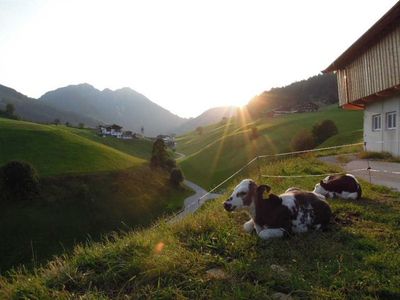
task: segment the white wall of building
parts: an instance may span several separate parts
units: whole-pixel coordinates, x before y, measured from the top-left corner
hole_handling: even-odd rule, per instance
[[[388,98],[374,103],[366,104],[364,114],[364,140],[366,143],[366,151],[375,151],[380,152],[384,151],[389,152],[393,155],[400,156],[400,130],[399,126],[400,102],[400,95]],[[391,112],[396,112],[396,129],[387,129],[387,113]],[[381,130],[373,130],[373,116],[379,114],[381,117]]]

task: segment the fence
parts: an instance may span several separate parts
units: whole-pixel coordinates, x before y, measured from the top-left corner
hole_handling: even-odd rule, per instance
[[[357,146],[364,146],[365,148],[365,143],[354,143],[344,145],[320,148],[316,149],[307,150],[273,154],[260,155],[255,157],[235,172],[220,183],[211,189],[206,193],[200,197],[199,197],[198,201],[190,204],[183,209],[179,211],[169,218],[169,221],[174,221],[180,217],[184,216],[194,205],[198,208],[206,201],[208,197],[226,183],[242,172],[246,169],[257,163],[259,178],[295,178],[318,177],[326,177],[326,176],[343,174],[343,172],[338,172],[319,174],[309,174],[279,175],[261,174],[260,160],[267,158],[275,158],[300,155],[302,154],[313,153],[352,147]],[[400,171],[380,170],[371,168],[369,160],[366,160],[367,166],[364,168],[358,168],[346,171],[346,173],[351,173],[368,172],[369,180],[371,183],[371,173],[375,172],[378,173],[383,173],[396,175],[400,175]]]

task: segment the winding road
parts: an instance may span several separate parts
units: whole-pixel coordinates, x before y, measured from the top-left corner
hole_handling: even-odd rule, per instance
[[[183,210],[174,217],[172,221],[183,218],[183,217],[194,212],[199,208],[208,200],[214,199],[220,197],[221,194],[214,193],[210,193],[201,187],[194,183],[186,179],[185,179],[183,183],[185,185],[194,191],[196,191],[194,195],[190,196],[184,200],[184,206]],[[176,152],[176,154],[180,156],[177,160],[180,160],[187,156],[185,154]]]

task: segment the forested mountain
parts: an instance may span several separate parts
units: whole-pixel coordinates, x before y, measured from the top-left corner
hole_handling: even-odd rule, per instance
[[[323,104],[332,104],[338,102],[337,79],[335,74],[324,74],[311,77],[309,79],[296,82],[284,87],[276,88],[264,92],[250,100],[247,106],[248,110],[254,117],[276,108],[286,108],[297,104],[311,102]]]

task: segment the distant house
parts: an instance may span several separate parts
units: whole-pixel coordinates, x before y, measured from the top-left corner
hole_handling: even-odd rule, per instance
[[[124,139],[132,139],[136,136],[131,132],[133,131],[123,131],[121,138]]]
[[[386,151],[398,156],[400,155],[400,131],[398,123],[398,118],[400,111],[400,2],[397,2],[393,7],[352,45],[323,72],[336,72],[338,81],[339,105],[345,109],[364,109],[364,142],[368,151]]]
[[[124,127],[114,124],[112,125],[100,125],[99,127],[100,133],[103,137],[108,136],[113,136],[119,138],[123,137],[122,136],[122,128]]]
[[[173,136],[167,135],[159,135],[158,134],[157,139],[162,139],[167,146],[172,148],[175,149],[176,145],[175,138]]]

